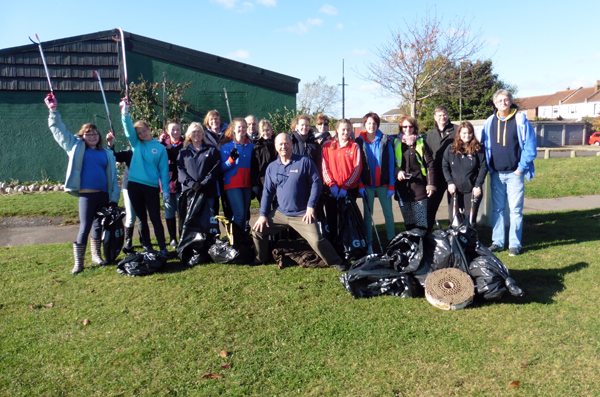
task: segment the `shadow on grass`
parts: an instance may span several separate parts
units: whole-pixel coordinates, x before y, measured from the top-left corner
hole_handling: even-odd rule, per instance
[[[511,296],[507,293],[504,298],[506,303],[517,304],[523,304],[536,303],[549,304],[555,302],[554,297],[565,289],[564,283],[564,279],[567,274],[578,272],[590,266],[585,262],[579,262],[562,268],[544,269],[543,268],[522,270],[512,269],[510,271],[512,279],[518,280],[518,284],[525,292],[524,297],[515,297]]]

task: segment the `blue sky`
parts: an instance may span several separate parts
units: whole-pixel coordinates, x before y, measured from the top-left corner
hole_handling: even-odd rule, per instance
[[[600,34],[596,22],[600,9],[600,2],[590,0],[495,2],[457,0],[440,4],[401,1],[309,0],[302,1],[276,0],[205,0],[190,2],[178,0],[160,1],[85,2],[70,0],[58,0],[51,2],[19,3],[2,4],[2,23],[0,27],[0,49],[29,44],[28,37],[38,33],[41,42],[121,27],[126,31],[236,60],[301,79],[301,84],[313,81],[320,75],[325,76],[329,84],[340,84],[342,77],[342,58],[346,62],[346,117],[360,117],[369,111],[382,113],[398,105],[399,99],[381,91],[372,83],[359,78],[368,62],[376,60],[373,50],[389,40],[392,30],[425,15],[428,9],[434,12],[450,26],[452,21],[463,17],[471,21],[472,31],[481,30],[486,46],[479,59],[492,59],[495,73],[503,80],[518,87],[518,97],[548,94],[571,87],[592,86],[600,76]],[[341,105],[334,115],[341,116]]]

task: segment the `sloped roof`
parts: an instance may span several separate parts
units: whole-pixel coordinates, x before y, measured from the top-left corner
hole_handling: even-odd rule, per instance
[[[571,90],[559,91],[553,94],[548,96],[549,97],[537,106],[553,106],[558,105],[560,101],[564,101],[563,102],[569,98],[573,95],[579,90],[582,88],[580,86],[580,88],[573,90]]]
[[[598,91],[597,91],[588,98],[588,102],[596,102],[600,101],[600,90]]]
[[[542,103],[552,95],[543,95],[541,96],[537,96],[520,98],[516,98],[514,101],[518,106],[520,110],[533,109],[537,108]]]
[[[121,91],[124,86],[119,43],[112,37],[119,37],[118,29],[111,30],[50,41],[42,43],[54,90],[59,91],[99,91],[99,87],[93,73],[95,69],[100,73],[105,91]],[[138,35],[124,32],[126,51],[143,55],[192,68],[226,78],[234,79],[282,92],[294,94],[298,92],[299,79],[213,55]],[[34,44],[0,50],[0,90],[23,91],[48,91],[49,89],[38,46]]]
[[[401,114],[401,112],[399,108],[394,108],[382,114],[381,117],[392,116]]]
[[[582,88],[573,95],[563,102],[565,104],[570,104],[581,103],[585,102],[585,101],[596,93],[596,87],[589,87],[587,88]]]

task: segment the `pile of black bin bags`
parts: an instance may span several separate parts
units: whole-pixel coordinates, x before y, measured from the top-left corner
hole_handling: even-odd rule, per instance
[[[522,296],[524,293],[510,276],[507,268],[490,250],[479,242],[476,230],[465,224],[457,227],[451,227],[446,230],[440,229],[428,234],[421,230],[415,229],[398,234],[390,243],[385,253],[367,256],[355,262],[349,271],[340,277],[342,284],[354,298],[382,295],[391,295],[405,297],[423,296],[426,277],[432,272],[444,268],[456,268],[470,275],[474,281],[476,295],[488,300],[497,300],[502,298],[507,289],[512,296]]]

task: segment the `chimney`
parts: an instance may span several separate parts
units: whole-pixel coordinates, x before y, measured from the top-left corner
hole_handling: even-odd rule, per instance
[[[600,80],[597,80],[595,87],[596,91],[596,92],[600,91]]]
[[[570,89],[570,87],[568,87],[567,86],[566,91],[569,91]]]

